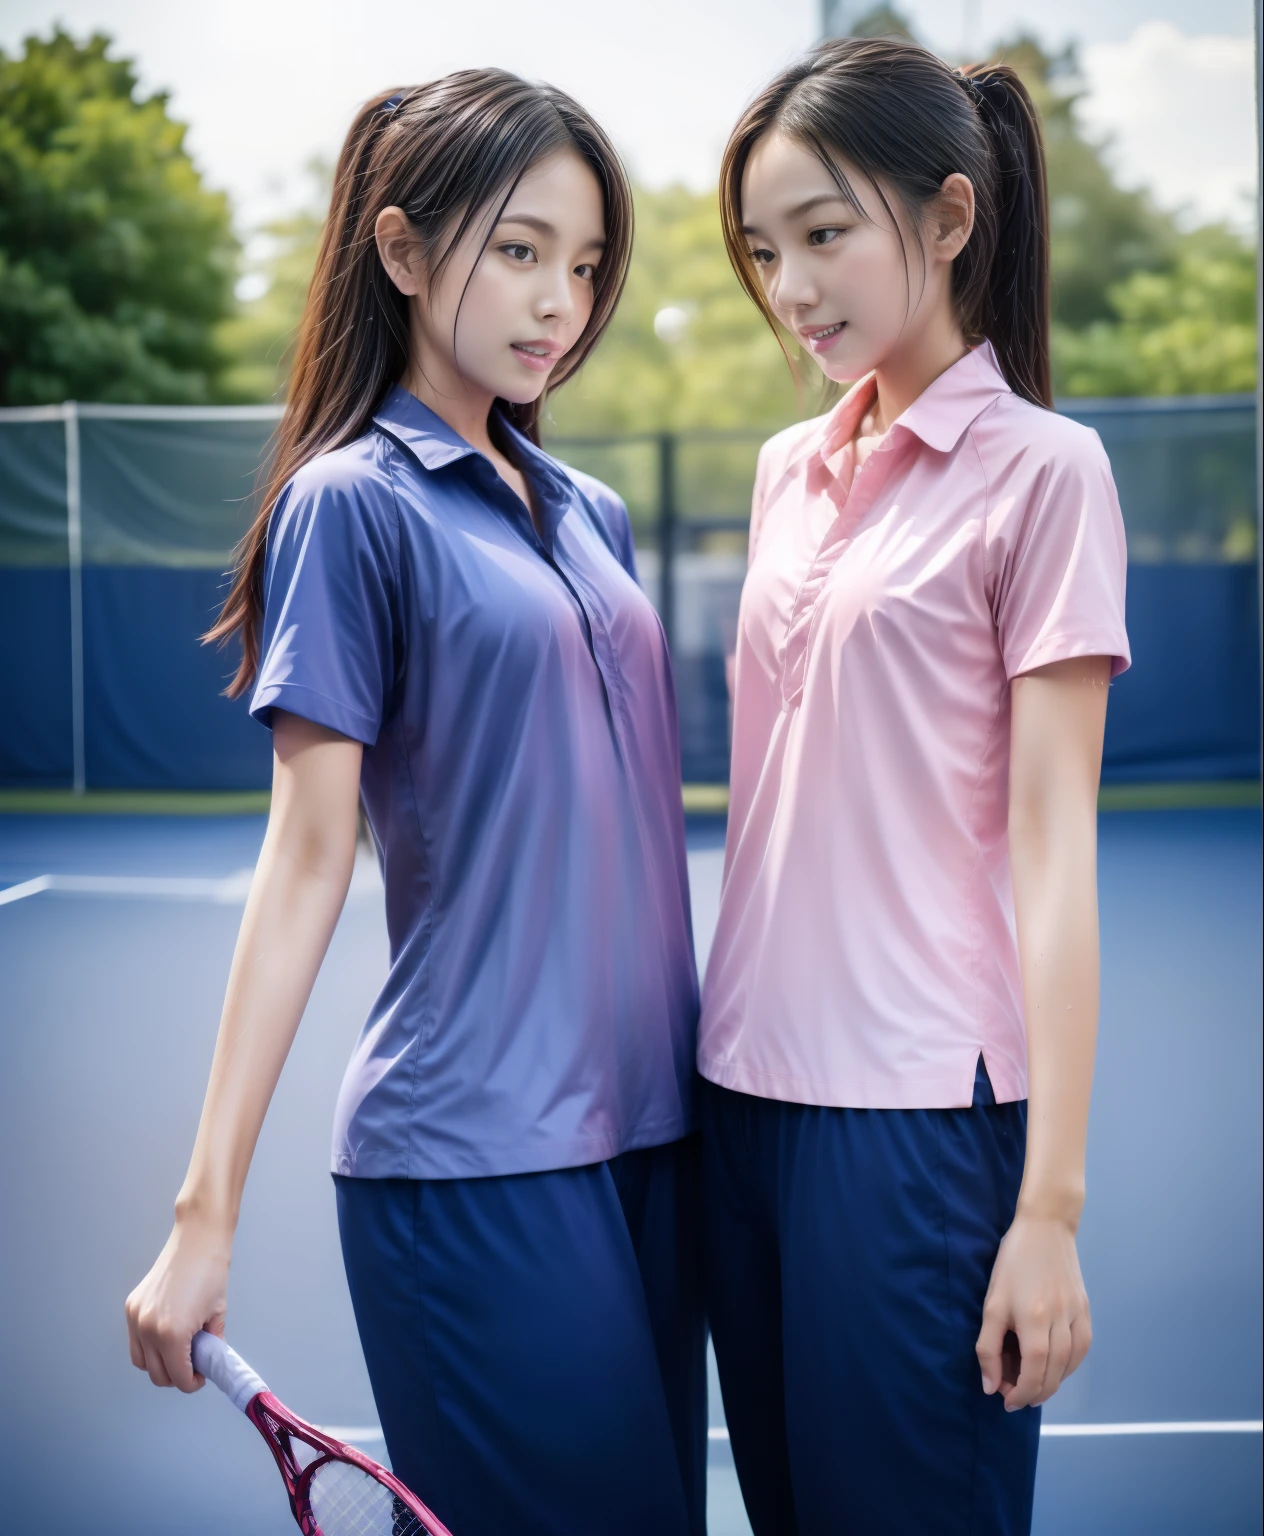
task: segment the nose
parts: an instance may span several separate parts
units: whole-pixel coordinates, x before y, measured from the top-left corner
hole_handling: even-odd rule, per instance
[[[768,298],[774,309],[784,318],[790,319],[796,311],[811,309],[821,302],[819,287],[808,265],[791,256],[782,258],[773,270],[768,288]]]
[[[538,321],[566,324],[574,319],[576,311],[570,269],[559,263],[540,267],[541,281],[533,309],[534,316]]]

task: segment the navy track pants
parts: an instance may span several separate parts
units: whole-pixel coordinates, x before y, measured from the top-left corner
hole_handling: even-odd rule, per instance
[[[813,1107],[754,1097],[706,1084],[703,1096],[705,1259],[709,1311],[733,1453],[754,1536],[1023,1536],[1030,1528],[1040,1417],[1038,1408],[1005,1413],[1000,1395],[984,1396],[974,1350],[993,1259],[1014,1212],[1025,1148],[1026,1104],[996,1105],[981,1065],[972,1109],[868,1110]]]
[[[701,1301],[698,1137],[584,1167],[516,1176],[424,1181],[335,1177],[340,1233],[355,1315],[393,1470],[460,1536],[704,1536],[706,1451],[705,1324]]]

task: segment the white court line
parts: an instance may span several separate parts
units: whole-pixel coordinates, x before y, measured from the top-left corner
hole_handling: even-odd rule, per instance
[[[1242,1421],[1169,1421],[1122,1423],[1071,1423],[1041,1424],[1041,1437],[1097,1437],[1101,1436],[1179,1434],[1264,1434],[1264,1421],[1260,1420]],[[726,1426],[713,1426],[708,1429],[708,1440],[726,1442],[731,1438]]]
[[[8,904],[40,893],[49,889],[52,876],[43,875],[6,888],[0,891],[0,905]]]
[[[1041,1435],[1055,1437],[1182,1434],[1264,1434],[1264,1421],[1259,1420],[1243,1421],[1174,1421],[1084,1424],[1064,1423],[1042,1424]]]
[[[1264,1420],[1242,1421],[1169,1421],[1122,1423],[1042,1424],[1041,1437],[1091,1437],[1178,1434],[1264,1434]],[[324,1433],[349,1444],[380,1442],[384,1439],[379,1425],[364,1426],[317,1426]],[[708,1441],[728,1443],[730,1437],[727,1426],[710,1426],[708,1430]]]
[[[207,900],[227,903],[244,902],[254,871],[246,868],[222,878],[70,875],[43,875],[0,891],[0,906],[46,892],[99,896],[115,896],[148,898],[161,897],[183,900]]]
[[[248,867],[219,878],[147,876],[46,874],[0,890],[0,907],[45,892],[76,895],[145,898],[163,897],[176,900],[207,901],[225,904],[244,904],[249,892],[255,870]],[[348,892],[349,897],[358,897],[383,888],[375,860],[367,857],[357,859]]]

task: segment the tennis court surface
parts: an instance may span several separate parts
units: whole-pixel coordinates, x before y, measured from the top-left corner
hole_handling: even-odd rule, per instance
[[[294,1529],[272,1464],[253,1429],[210,1390],[189,1401],[155,1391],[127,1362],[121,1302],[164,1241],[201,1099],[234,936],[263,829],[262,817],[0,817],[0,1144],[4,1157],[0,1294],[6,1384],[0,1418],[7,1532],[262,1536]],[[1046,1411],[1035,1530],[1041,1534],[1258,1532],[1261,1522],[1261,823],[1258,809],[1105,813],[1101,821],[1103,1017],[1081,1252],[1094,1310],[1096,1344],[1087,1364]],[[356,1030],[386,968],[386,942],[376,870],[362,864],[264,1132],[246,1196],[234,1264],[228,1336],[295,1410],[382,1456],[339,1258],[327,1152],[334,1094]],[[712,1394],[711,1536],[746,1533],[716,1391]],[[720,866],[718,825],[691,829],[691,866],[700,954],[713,930]]]

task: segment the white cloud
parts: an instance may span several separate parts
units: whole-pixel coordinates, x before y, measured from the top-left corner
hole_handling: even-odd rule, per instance
[[[1196,220],[1227,219],[1247,228],[1255,222],[1256,173],[1254,51],[1251,37],[1188,36],[1166,21],[1151,21],[1137,27],[1125,43],[1094,43],[1083,50],[1082,61],[1090,92],[1080,108],[1086,128],[1113,136],[1112,160],[1125,184],[1149,186],[1164,207],[1183,207]]]

